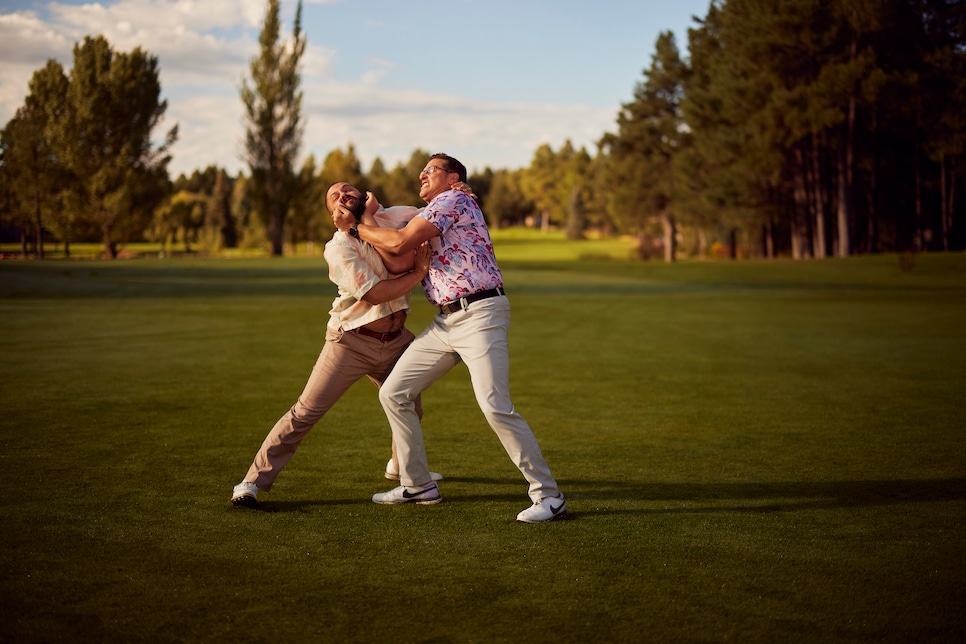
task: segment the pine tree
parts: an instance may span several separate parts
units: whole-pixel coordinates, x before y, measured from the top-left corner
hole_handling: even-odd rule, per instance
[[[301,146],[304,126],[301,118],[300,62],[306,46],[305,36],[301,30],[302,2],[298,1],[291,43],[288,47],[280,41],[279,0],[268,0],[266,15],[260,37],[261,54],[250,61],[251,85],[246,79],[242,84],[241,97],[245,106],[247,126],[245,148],[245,157],[251,171],[250,188],[255,207],[267,227],[273,256],[283,255],[284,230],[289,207],[298,185],[294,168]]]
[[[673,33],[664,31],[658,37],[651,66],[645,73],[645,79],[636,86],[633,101],[624,105],[618,116],[618,133],[605,135],[601,142],[604,150],[608,152],[613,185],[610,208],[615,220],[638,234],[642,254],[646,254],[644,237],[652,218],[659,218],[663,228],[665,261],[675,261],[676,245],[675,189],[673,179],[673,157],[681,148],[685,134],[681,106],[688,69],[680,57]]]

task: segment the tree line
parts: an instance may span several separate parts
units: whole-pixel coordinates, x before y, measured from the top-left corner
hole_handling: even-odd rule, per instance
[[[963,163],[966,146],[966,3],[956,0],[714,0],[688,33],[687,53],[683,56],[671,32],[660,33],[649,65],[595,149],[542,145],[526,168],[478,170],[468,178],[492,226],[527,225],[562,228],[572,240],[593,233],[634,235],[642,257],[700,256],[718,249],[731,256],[811,258],[865,253],[963,250],[965,241]],[[299,68],[306,41],[299,2],[290,42],[282,42],[277,0],[268,0],[259,49],[240,92],[246,113],[245,157],[249,171],[234,177],[214,166],[169,180],[167,166],[178,128],[171,128],[160,147],[151,145],[151,132],[164,116],[155,58],[142,51],[115,53],[103,37],[88,38],[74,47],[74,66],[68,76],[54,60],[33,74],[25,104],[0,134],[0,210],[4,224],[23,231],[24,251],[31,238],[40,253],[45,233],[63,242],[99,239],[110,256],[126,241],[153,240],[172,250],[212,252],[236,246],[266,248],[277,255],[296,244],[323,244],[334,231],[323,201],[327,186],[342,179],[370,190],[385,204],[420,204],[416,179],[431,151],[419,150],[390,169],[378,158],[365,170],[351,145],[298,163],[303,127]]]

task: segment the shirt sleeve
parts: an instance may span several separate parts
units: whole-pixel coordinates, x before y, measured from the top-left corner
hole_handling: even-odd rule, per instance
[[[431,223],[443,234],[458,220],[460,212],[466,209],[466,203],[467,195],[458,191],[450,190],[439,195],[426,206],[420,216]]]
[[[352,248],[348,245],[361,243],[354,240],[340,240],[339,243],[327,245],[324,255],[329,268],[329,277],[342,291],[351,295],[358,300],[362,300],[366,293],[382,280],[379,276],[375,274],[357,249]]]
[[[423,209],[412,206],[394,206],[386,208],[382,208],[376,212],[373,216],[379,226],[396,229],[400,229],[406,226],[410,220],[420,213]]]

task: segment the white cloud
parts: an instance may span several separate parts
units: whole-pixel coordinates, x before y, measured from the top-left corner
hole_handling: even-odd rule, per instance
[[[157,133],[160,137],[177,122],[179,129],[179,138],[172,150],[174,158],[170,167],[172,178],[182,173],[189,174],[196,169],[201,170],[210,165],[224,167],[234,174],[242,168],[241,156],[243,140],[243,107],[237,95],[226,97],[204,94],[196,96],[188,96],[175,103],[170,102],[165,120]]]
[[[471,169],[529,166],[535,149],[546,142],[557,150],[568,138],[577,147],[585,146],[592,155],[596,152],[595,142],[613,122],[613,109],[578,106],[540,105],[517,103],[482,102],[447,95],[346,84],[327,83],[307,89],[304,109],[307,120],[306,139],[310,152],[320,159],[334,148],[345,148],[351,141],[364,164],[370,164],[377,155],[389,166],[406,161],[414,150],[444,151],[460,159]]]
[[[33,72],[43,67],[48,59],[54,58],[67,68],[69,64],[74,37],[55,26],[46,24],[33,12],[19,12],[10,14],[0,14],[0,124],[5,124],[22,104],[28,91],[28,84]]]
[[[50,58],[58,59],[68,72],[72,63],[72,47],[86,35],[103,34],[117,51],[129,51],[138,46],[159,58],[163,96],[168,102],[167,115],[155,134],[159,139],[177,122],[180,136],[173,149],[172,176],[215,164],[235,173],[244,169],[240,156],[244,133],[243,110],[238,91],[243,78],[248,76],[248,61],[258,53],[257,39],[264,16],[265,0],[104,0],[81,5],[37,4],[38,10],[0,14],[0,127],[7,122],[23,102],[30,76]],[[614,109],[572,105],[538,104],[472,100],[442,92],[436,93],[387,87],[398,83],[396,62],[372,57],[356,79],[337,81],[334,66],[338,53],[310,39],[303,60],[304,117],[306,124],[303,152],[320,158],[351,143],[367,167],[378,156],[389,166],[408,159],[414,150],[445,151],[461,159],[471,169],[527,166],[537,146],[547,142],[556,149],[568,139],[594,153],[594,143],[613,123]],[[294,2],[283,2],[283,19],[290,23]]]
[[[246,28],[258,27],[264,18],[265,4],[263,0],[121,0],[109,4],[93,3],[78,5],[50,3],[48,7],[55,20],[60,23],[74,25],[88,33],[116,33],[118,24],[125,23],[140,26],[139,32],[151,39],[161,37],[179,27],[189,24],[192,31],[204,32],[220,28],[233,28],[240,25]]]
[[[69,52],[73,42],[72,38],[46,24],[32,11],[0,15],[0,58],[6,63],[31,63],[39,58],[46,59],[52,52],[65,51]]]

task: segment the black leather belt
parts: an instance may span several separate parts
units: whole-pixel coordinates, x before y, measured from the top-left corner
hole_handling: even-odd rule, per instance
[[[363,327],[360,327],[353,330],[362,335],[378,339],[382,342],[388,342],[398,337],[403,333],[401,328],[391,332],[383,333],[373,331]]]
[[[505,295],[505,290],[502,286],[497,288],[485,290],[470,294],[459,299],[444,304],[439,307],[440,312],[444,314],[450,314],[463,309],[466,305],[479,300]]]

